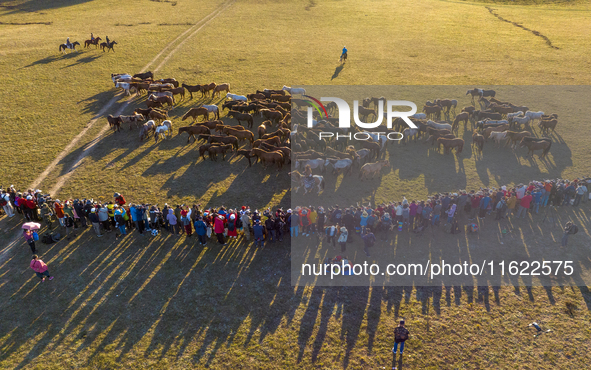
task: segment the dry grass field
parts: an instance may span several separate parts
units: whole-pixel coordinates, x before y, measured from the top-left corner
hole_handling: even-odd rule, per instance
[[[157,77],[173,77],[185,83],[227,82],[238,95],[285,85],[425,85],[424,89],[409,86],[404,99],[420,101],[436,98],[430,85],[442,85],[440,92],[468,106],[463,85],[556,85],[552,87],[498,87],[504,98],[559,114],[560,120],[548,161],[525,158],[525,149],[513,151],[488,144],[481,159],[466,146],[463,154],[443,156],[424,144],[392,145],[387,152],[392,166],[383,172],[382,180],[367,181],[361,193],[354,192],[352,180],[327,175],[326,203],[344,196],[375,202],[406,197],[422,198],[435,192],[523,182],[533,178],[586,176],[590,173],[586,109],[589,93],[590,78],[591,5],[584,1],[442,1],[438,0],[354,1],[243,1],[133,0],[127,1],[19,0],[0,3],[0,66],[5,86],[0,93],[0,185],[58,190],[57,198],[84,197],[106,200],[117,190],[133,202],[199,203],[211,206],[291,207],[288,172],[254,166],[237,157],[215,162],[199,159],[196,144],[186,144],[186,136],[176,134],[183,114],[198,103],[221,103],[222,99],[184,99],[169,112],[175,128],[173,137],[155,144],[152,139],[140,143],[137,130],[108,131],[105,115],[145,106],[145,96],[127,98],[112,87],[110,73],[152,70]],[[271,244],[259,250],[240,240],[221,248],[212,242],[201,248],[193,240],[164,233],[154,238],[133,233],[119,241],[111,234],[98,240],[90,230],[78,232],[74,239],[38,248],[57,279],[41,284],[28,267],[29,249],[20,236],[20,220],[0,219],[0,369],[141,369],[232,368],[255,369],[328,368],[369,369],[392,367],[392,331],[399,317],[405,317],[413,335],[399,369],[499,369],[586,368],[589,363],[591,293],[586,286],[539,287],[335,288],[291,286],[290,243]],[[531,238],[552,256],[561,255],[552,250],[560,233],[541,224],[539,216],[512,224],[511,241],[520,246]],[[581,266],[588,266],[589,203],[580,211],[561,211],[560,220],[577,219],[582,229],[565,257],[576,258]],[[60,54],[57,47],[68,38],[83,43],[91,34],[116,40],[115,53],[83,48],[79,53]],[[526,325],[535,320],[555,330],[534,340]],[[480,236],[483,247],[495,244],[499,231],[491,227]],[[344,44],[349,50],[349,61],[341,67],[337,59]],[[400,240],[379,246],[387,256]],[[448,238],[438,229],[427,240]],[[317,249],[318,259],[329,254],[327,247]]]

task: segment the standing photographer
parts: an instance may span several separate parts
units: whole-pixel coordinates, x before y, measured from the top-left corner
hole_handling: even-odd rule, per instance
[[[566,247],[567,245],[568,240],[568,236],[572,234],[573,235],[577,233],[578,231],[578,226],[573,223],[573,222],[570,221],[565,224],[564,228],[564,232],[561,243],[561,247]]]

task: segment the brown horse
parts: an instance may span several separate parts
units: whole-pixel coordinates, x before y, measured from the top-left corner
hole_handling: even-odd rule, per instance
[[[230,93],[230,84],[228,83],[224,83],[217,85],[213,90],[213,97],[218,96],[220,96],[221,92],[226,91],[224,92]]]
[[[212,91],[216,88],[217,84],[212,82],[212,83],[204,85],[201,85],[201,90],[202,96],[208,96],[210,92],[211,91]]]
[[[213,143],[218,142],[224,144],[232,144],[236,150],[237,148],[238,150],[238,138],[235,136],[222,136],[210,135],[208,139],[208,143]],[[200,137],[204,134],[197,136]]]
[[[423,108],[423,112],[427,114],[427,116],[431,116],[437,118],[435,119],[440,119],[441,115],[442,107],[437,105],[435,106],[429,106],[425,105]]]
[[[98,48],[99,42],[102,39],[99,37],[97,37],[93,39],[95,40],[86,40],[84,44],[84,47],[87,48],[91,45],[95,45],[95,48]]]
[[[159,108],[163,107],[162,103],[158,101],[148,100],[146,100],[146,106],[149,108]]]
[[[228,114],[228,115],[234,118],[238,121],[239,125],[241,121],[246,121],[248,126],[248,128],[252,128],[254,123],[252,115],[251,115],[247,113],[241,113],[237,111],[233,110],[230,110]]]
[[[284,157],[282,151],[273,151],[269,152],[259,148],[253,148],[251,151],[252,155],[257,157],[257,159],[260,159],[263,166],[266,170],[268,164],[277,164],[278,169],[276,170],[278,171],[282,168],[284,161]]]
[[[192,117],[194,122],[199,119],[198,118],[199,116],[203,116],[205,122],[209,119],[209,112],[206,108],[202,107],[198,107],[200,108],[191,108],[184,116],[183,114],[182,121],[183,121],[189,117]]]
[[[452,148],[456,148],[456,154],[458,154],[462,152],[464,141],[465,140],[457,138],[453,139],[448,139],[441,137],[437,139],[438,147],[440,151],[442,144],[444,148],[444,153],[451,153]]]
[[[208,143],[201,145],[199,148],[199,155],[204,161],[205,159],[204,154],[206,153],[204,152],[209,152],[209,149],[213,146],[217,146],[222,145],[219,143]]]
[[[523,137],[520,143],[520,147],[524,147],[524,146],[528,148],[528,156],[531,151],[532,158],[535,150],[542,150],[542,155],[541,153],[540,158],[545,158],[548,153],[551,147],[552,143],[550,139],[538,139],[527,137]]]
[[[193,97],[192,93],[195,92],[201,92],[201,85],[197,85],[191,86],[192,85],[187,85],[183,83],[182,86],[185,89],[190,93],[190,99],[193,99]],[[202,95],[203,97],[203,94]]]
[[[115,132],[120,132],[121,125],[122,121],[120,116],[115,117],[111,115],[110,114],[107,118],[109,125],[113,128]]]
[[[152,110],[148,115],[149,118],[153,120],[157,120],[162,121],[167,119],[167,116],[163,114],[156,110]]]
[[[375,163],[367,163],[362,166],[360,170],[359,178],[362,180],[365,178],[369,178],[370,173],[371,175],[372,180],[376,175],[380,173],[381,169],[389,165],[389,161],[387,160],[382,160],[384,161],[379,161]]]
[[[473,131],[472,140],[472,144],[476,146],[482,154],[483,147],[485,142],[484,136],[477,132],[479,131],[475,130]]]
[[[173,96],[176,95],[180,95],[182,101],[185,97],[185,89],[182,87],[177,87],[172,89],[168,90],[171,92],[172,92]]]
[[[241,130],[245,130],[245,128],[243,126],[239,125],[233,126],[225,125],[219,121],[220,123],[215,126],[215,131],[226,134],[228,134],[228,129]]]
[[[466,129],[468,121],[470,117],[470,113],[466,112],[461,112],[463,113],[458,114],[455,118],[452,125],[452,131],[458,132],[460,122],[463,121]]]
[[[213,121],[205,121],[198,124],[201,125],[208,127],[211,130],[215,130],[219,124],[223,126],[223,122],[220,120],[215,120]]]
[[[290,162],[291,164],[291,149],[288,147],[283,146],[279,147],[271,145],[265,143],[261,143],[259,147],[264,150],[269,151],[274,151],[278,150],[282,152],[284,156],[284,160],[287,160],[289,164]]]
[[[210,160],[214,160],[217,161],[217,154],[222,154],[222,160],[225,160],[225,155],[227,151],[232,151],[233,145],[231,144],[227,144],[225,145],[214,145],[210,146],[208,150],[209,154]]]
[[[358,112],[362,119],[366,119],[368,116],[372,115],[375,117],[377,117],[377,115],[374,109],[367,108],[362,106],[358,106]]]
[[[174,103],[174,98],[172,98],[169,96],[161,96],[157,97],[152,95],[148,100],[159,102],[163,104],[167,104],[170,107],[172,107]]]
[[[247,130],[241,129],[243,130],[236,129],[231,127],[227,127],[224,131],[227,135],[237,137],[240,141],[247,140],[252,144],[254,141],[254,137],[253,133]]]
[[[267,124],[272,125],[271,121],[264,121],[264,122],[260,124],[257,130],[258,134],[258,138],[261,139],[262,136],[266,134]]]
[[[274,137],[267,139],[260,139],[256,140],[252,143],[252,147],[255,148],[259,147],[262,143],[266,143],[272,145],[277,146],[281,145],[281,141],[279,137],[275,136]]]
[[[279,122],[283,117],[282,113],[278,111],[269,109],[261,109],[260,111],[261,117],[265,117],[264,118],[278,124]]]
[[[512,148],[516,147],[518,142],[520,142],[523,138],[531,135],[531,133],[527,131],[520,131],[522,132],[514,131],[506,131],[506,135],[507,141],[505,145],[509,144],[510,141],[512,144]]]
[[[440,138],[453,139],[457,137],[453,134],[444,134],[434,133],[434,134],[429,136],[426,140],[426,144],[430,144],[433,146],[437,139]]]
[[[197,140],[195,136],[195,135],[204,134],[209,134],[210,132],[209,128],[205,126],[199,125],[193,125],[191,126],[179,127],[178,132],[179,135],[184,132],[188,133],[188,139],[187,143],[191,142],[190,141],[190,138],[193,137],[195,143]]]
[[[541,120],[538,126],[542,131],[542,133],[547,134],[550,129],[554,132],[558,121],[556,120],[558,119],[551,119],[549,120]]]
[[[100,46],[103,51],[104,53],[105,51],[105,47],[107,52],[112,50],[114,53],[114,45],[118,43],[116,41],[112,41],[108,43],[106,42],[100,43]]]

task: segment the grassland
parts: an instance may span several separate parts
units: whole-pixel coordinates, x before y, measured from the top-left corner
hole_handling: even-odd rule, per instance
[[[413,334],[402,368],[445,369],[522,368],[588,368],[591,298],[587,287],[536,288],[503,288],[451,287],[440,290],[383,287],[336,289],[291,287],[288,243],[258,250],[247,244],[200,248],[193,241],[164,234],[155,239],[134,235],[117,242],[112,235],[98,240],[87,231],[68,242],[41,247],[43,258],[57,277],[52,283],[38,284],[28,268],[28,247],[19,240],[17,220],[1,220],[0,291],[3,319],[0,323],[0,367],[21,369],[210,368],[373,368],[391,366],[392,330],[398,317],[405,317]],[[233,92],[247,93],[259,88],[279,88],[285,84],[384,85],[589,85],[590,11],[588,2],[543,4],[493,4],[496,14],[543,34],[559,49],[550,49],[541,38],[496,18],[485,8],[491,2],[437,1],[237,1],[170,55],[183,38],[165,47],[194,24],[221,6],[222,2],[189,1],[165,2],[136,0],[128,1],[5,1],[0,8],[0,63],[5,87],[0,94],[0,178],[2,184],[26,188],[116,94],[109,79],[110,73],[160,68],[156,77],[173,77],[188,83],[231,82]],[[245,201],[256,207],[290,203],[287,173],[248,166],[244,160],[232,159],[230,164],[197,160],[195,144],[186,146],[184,136],[158,143],[137,141],[137,131],[125,132],[98,137],[99,145],[85,158],[59,192],[58,197],[107,197],[114,191],[122,191],[132,201],[240,205]],[[575,99],[565,95],[547,109],[560,112],[561,121],[548,164],[527,160],[521,154],[487,148],[482,162],[471,155],[442,157],[421,146],[390,149],[393,156],[421,157],[420,165],[404,169],[397,161],[381,182],[362,195],[363,199],[386,200],[391,193],[420,198],[431,192],[467,186],[490,186],[548,176],[578,176],[590,172],[584,106],[571,106]],[[38,187],[49,190],[72,166],[85,146],[96,138],[107,121],[101,117]],[[92,33],[118,41],[115,54],[89,50],[61,56],[56,47],[68,37],[82,42]],[[535,340],[525,326],[536,319],[555,331]],[[543,101],[542,90],[518,97],[521,103],[536,106]],[[170,112],[176,127],[180,116],[198,101],[184,101]],[[336,60],[344,44],[349,50],[349,61],[340,71]],[[588,209],[577,214],[584,223],[582,238],[588,238]],[[133,98],[124,112],[143,105],[143,98]],[[544,229],[544,244],[557,232]],[[127,102],[120,96],[109,114]],[[331,186],[340,186],[342,179],[331,179]],[[445,182],[434,180],[446,170]]]

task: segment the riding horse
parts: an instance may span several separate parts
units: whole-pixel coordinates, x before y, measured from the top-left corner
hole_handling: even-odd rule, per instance
[[[107,53],[110,49],[111,50],[114,52],[114,50],[113,46],[118,43],[115,42],[117,41],[112,41],[108,43],[106,42],[100,43],[100,46],[103,51],[104,52],[105,52],[105,48],[107,48]]]
[[[64,43],[59,46],[59,51],[63,53],[65,53],[68,49],[76,51],[75,47],[78,45],[79,47],[80,45],[81,44],[77,41],[73,42],[75,43],[71,43],[68,45]]]
[[[345,63],[347,59],[347,53],[345,53],[341,55],[340,60],[341,63]]]
[[[323,176],[318,175],[314,175],[308,179],[296,170],[289,173],[292,180],[292,187],[294,187],[296,194],[301,186],[305,189],[304,196],[309,192],[311,192],[314,187],[317,187],[317,195],[324,189],[325,183]]]
[[[99,41],[102,39],[99,37],[97,37],[93,39],[95,40],[86,40],[84,44],[84,47],[87,48],[91,45],[95,45],[95,48],[98,48],[99,44]]]

